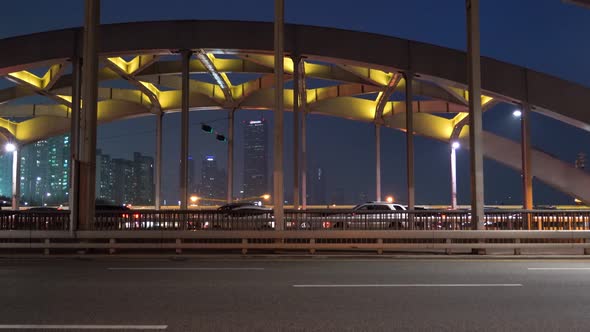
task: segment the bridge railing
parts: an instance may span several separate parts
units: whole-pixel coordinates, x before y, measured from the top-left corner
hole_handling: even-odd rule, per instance
[[[69,229],[69,222],[70,218],[69,211],[46,211],[40,212],[23,210],[25,211],[8,211],[0,210],[0,230],[49,230],[56,231]]]
[[[310,210],[285,210],[284,230],[288,231],[313,230],[331,231],[352,230],[395,230],[399,231],[442,230],[474,230],[470,211],[429,210],[399,211]],[[276,229],[275,221],[271,212],[230,212],[211,210],[124,210],[120,211],[99,211],[89,230],[110,231],[157,230],[184,231],[194,231],[255,230],[264,231]],[[590,230],[590,210],[501,210],[485,211],[484,224],[486,230]],[[38,212],[1,210],[0,215],[0,230],[69,230],[69,211],[50,211]]]

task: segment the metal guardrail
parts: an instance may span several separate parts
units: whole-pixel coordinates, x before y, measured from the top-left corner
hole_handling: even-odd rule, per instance
[[[198,232],[176,231],[80,231],[76,232],[60,231],[21,231],[0,231],[0,249],[22,249],[44,250],[45,254],[49,254],[51,250],[62,252],[69,250],[92,249],[94,253],[100,253],[104,250],[112,254],[119,250],[156,250],[160,252],[170,250],[180,253],[184,250],[200,250],[207,249],[240,250],[245,255],[250,250],[287,250],[308,251],[313,254],[318,250],[344,250],[348,251],[357,250],[381,253],[388,251],[410,250],[415,251],[442,251],[448,253],[477,250],[480,254],[489,249],[513,250],[514,254],[520,254],[522,249],[578,249],[585,254],[590,254],[590,231],[447,231],[443,230],[419,231],[277,231],[270,232],[250,231],[220,231]]]
[[[284,230],[289,231],[349,231],[370,230],[415,231],[474,230],[469,211],[427,210],[403,211],[371,211],[335,210],[285,210]],[[211,210],[123,210],[121,211],[99,211],[89,230],[112,231],[137,231],[141,230],[160,231],[227,231],[246,230],[267,231],[275,229],[275,221],[271,212],[230,212]],[[486,230],[590,230],[590,210],[494,210],[485,212],[484,225]],[[34,212],[30,211],[9,211],[1,210],[0,215],[0,230],[69,230],[69,211]]]

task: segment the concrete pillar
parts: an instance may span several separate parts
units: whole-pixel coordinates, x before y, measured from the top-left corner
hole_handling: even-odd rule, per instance
[[[301,173],[301,201],[302,209],[306,210],[307,206],[307,166],[306,131],[306,127],[307,115],[304,107],[302,114],[301,125],[301,169],[300,167]]]
[[[529,210],[533,209],[533,178],[532,173],[530,127],[530,105],[527,103],[523,103],[521,113],[521,146],[522,162],[523,208]]]
[[[297,210],[299,208],[300,200],[300,171],[299,167],[300,155],[300,135],[299,131],[300,125],[300,84],[300,67],[301,57],[293,57],[294,68],[293,83],[293,134],[294,146],[293,153],[294,151],[293,160],[293,207]]]
[[[412,91],[413,74],[409,72],[404,74],[406,85],[405,83],[406,111],[406,141],[407,173],[407,186],[408,208],[409,210],[413,210],[415,205],[415,190],[414,167],[414,142],[413,109],[413,89]]]
[[[164,113],[156,114],[156,137],[155,176],[155,186],[154,203],[156,211],[161,209],[161,196],[162,188],[161,190],[162,172],[162,160],[163,156],[162,151],[163,119]]]
[[[470,129],[469,133],[470,145],[471,179],[471,209],[472,221],[476,229],[480,230],[484,230],[484,202],[483,159],[482,118],[481,95],[480,41],[479,20],[479,0],[466,0],[467,26],[467,46],[469,98],[469,123]]]
[[[456,163],[456,149],[452,147],[451,148],[450,156],[451,168],[451,209],[456,211],[457,207],[457,184]]]
[[[15,150],[12,153],[12,210],[19,210],[20,206],[20,170],[21,166],[20,155],[20,151],[21,147],[17,146]]]
[[[274,186],[273,195],[275,226],[275,230],[283,230],[284,210],[283,212],[284,198],[284,177],[283,160],[284,140],[283,136],[284,132],[284,95],[284,80],[283,82],[284,71],[284,0],[275,0],[274,44],[275,86],[275,99],[274,130],[273,134],[274,138],[274,170],[273,174]]]
[[[79,229],[85,230],[90,228],[94,220],[95,208],[96,152],[97,112],[97,104],[98,84],[97,79],[98,63],[97,46],[98,36],[98,29],[100,22],[100,0],[86,0],[85,13],[83,60],[82,103],[80,138],[80,190],[79,213]]]
[[[376,201],[381,201],[381,145],[380,124],[376,124],[375,127],[375,168],[376,166],[375,173],[375,178],[376,184],[375,182],[376,192]]]
[[[234,165],[234,127],[235,115],[236,109],[229,110],[228,123],[228,141],[227,172],[227,195],[226,199],[227,203],[231,203],[233,199]]]
[[[180,209],[185,211],[188,207],[188,159],[189,151],[188,153],[189,145],[189,93],[190,95],[189,84],[190,81],[189,72],[190,59],[193,53],[189,50],[181,50],[182,66],[181,70],[182,74],[181,82],[182,80],[181,113],[181,125],[180,138],[181,142],[180,165]]]
[[[70,223],[70,231],[72,232],[76,230],[79,218],[80,184],[80,105],[81,93],[82,75],[81,60],[79,56],[78,57],[77,42],[75,48],[75,54],[72,59],[72,76],[73,80],[72,87],[72,101],[70,133],[70,186],[69,195]]]

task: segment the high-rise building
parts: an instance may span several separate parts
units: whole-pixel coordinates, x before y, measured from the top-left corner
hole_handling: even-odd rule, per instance
[[[154,205],[154,161],[153,157],[145,156],[138,152],[135,152],[133,162],[133,195],[132,204],[137,205]]]
[[[9,198],[12,196],[12,153],[7,152],[0,154],[0,196],[3,196]]]
[[[251,197],[260,196],[269,192],[268,169],[268,147],[267,124],[266,120],[262,118],[263,119],[246,121],[244,131],[244,155],[243,182],[244,197]]]
[[[207,204],[212,205],[216,204],[214,200],[221,200],[225,198],[226,190],[226,175],[224,170],[219,168],[216,160],[214,156],[207,156],[202,160],[201,175],[201,182],[199,186],[199,195],[203,200],[203,204]],[[213,200],[206,200],[208,199],[215,199]]]
[[[21,150],[20,156],[21,160],[21,193],[24,200],[33,205],[37,205],[45,203],[50,204],[60,204],[68,201],[67,195],[69,187],[69,136],[58,136],[43,140],[24,146]]]
[[[195,162],[193,157],[189,155],[187,164],[188,170],[188,176],[187,180],[188,184],[188,192],[190,196],[190,194],[198,192],[198,188],[199,184],[198,185],[197,179],[195,175]]]
[[[325,171],[322,167],[317,167],[312,170],[311,183],[311,196],[310,203],[317,205],[323,205],[327,204],[326,189],[326,176]]]
[[[129,160],[120,158],[111,158],[110,155],[104,154],[101,150],[97,150],[96,165],[96,200],[102,204],[117,204],[150,205],[154,205],[154,161],[152,157],[145,156],[135,151],[133,160]]]
[[[129,160],[120,158],[114,158],[111,160],[112,174],[112,201],[116,204],[133,204],[134,192],[135,188],[134,181],[134,171],[133,162]]]
[[[113,200],[113,170],[110,155],[103,154],[101,150],[97,148],[96,159],[96,199],[98,203],[105,204],[111,204],[115,203]]]

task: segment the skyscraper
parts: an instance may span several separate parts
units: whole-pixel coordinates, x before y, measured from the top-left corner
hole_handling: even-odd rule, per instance
[[[0,196],[2,196],[10,198],[12,195],[12,153],[5,152],[5,153],[0,154]]]
[[[310,202],[315,205],[323,205],[327,204],[326,189],[326,175],[324,169],[320,167],[312,169],[311,184],[311,198]]]
[[[201,175],[201,181],[199,187],[199,195],[203,200],[203,204],[214,205],[216,201],[208,200],[206,199],[222,200],[225,198],[226,190],[226,175],[223,169],[218,168],[217,162],[214,156],[207,156],[202,160]]]
[[[199,184],[198,185],[197,179],[195,175],[195,162],[193,157],[189,155],[187,164],[188,170],[188,176],[187,180],[188,184],[188,193],[190,194],[198,192],[198,188]]]
[[[116,204],[133,204],[134,193],[135,187],[133,182],[134,174],[133,162],[129,160],[120,158],[114,158],[111,160],[112,174],[112,201]]]
[[[96,159],[96,199],[99,203],[104,204],[111,204],[115,203],[113,200],[113,170],[110,155],[103,154],[101,150],[97,148]]]
[[[20,173],[21,179],[21,193],[24,200],[29,203],[38,205],[42,203],[55,204],[59,204],[67,202],[67,195],[69,187],[69,136],[58,136],[43,140],[24,146],[21,150],[21,169]]]
[[[259,120],[253,120],[247,121],[244,130],[244,165],[243,169],[244,193],[245,197],[261,196],[269,191],[268,172],[268,148],[267,121],[263,118]]]
[[[135,152],[133,162],[133,186],[132,184],[133,192],[133,204],[138,205],[154,205],[154,158],[147,156],[145,156],[138,152]]]

